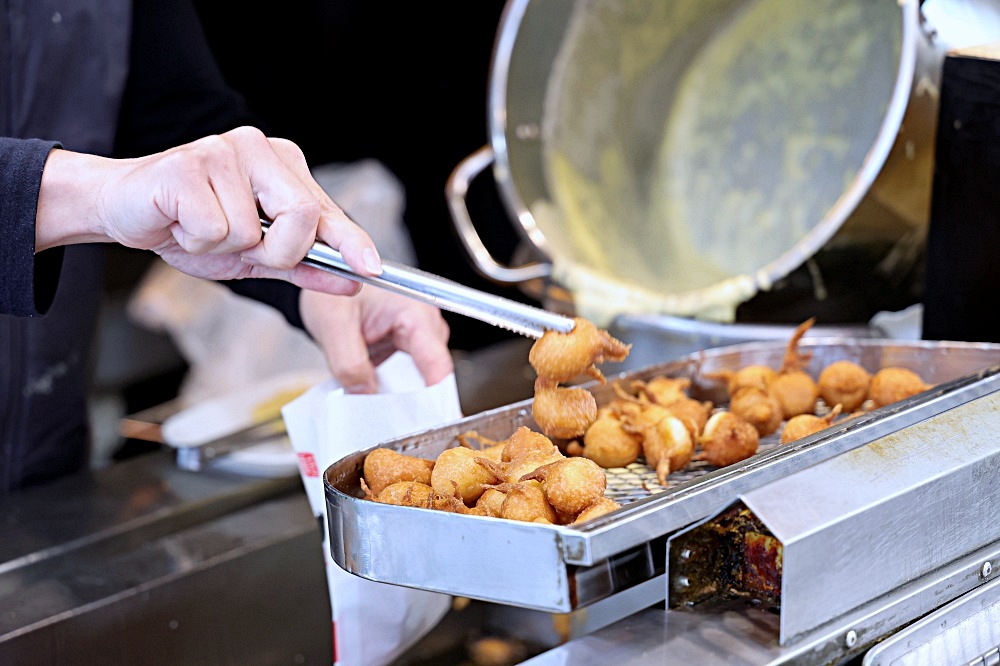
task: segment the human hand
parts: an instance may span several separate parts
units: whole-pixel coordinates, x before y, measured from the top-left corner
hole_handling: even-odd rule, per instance
[[[127,246],[155,251],[169,264],[186,273],[207,279],[272,278],[288,280],[302,287],[337,294],[353,294],[359,289],[356,282],[298,264],[317,237],[339,250],[348,264],[361,275],[377,275],[382,267],[373,241],[334,204],[312,177],[300,149],[290,141],[266,138],[259,130],[245,126],[217,136],[208,137],[151,156],[121,161],[60,150],[52,151],[44,170],[36,226],[36,252],[55,245],[113,240]],[[258,207],[272,223],[266,237],[262,237]]]
[[[453,371],[453,361],[447,346],[449,329],[439,310],[419,301],[382,289],[366,287],[353,297],[337,296],[303,289],[300,296],[300,313],[306,329],[323,349],[333,376],[351,393],[374,393],[378,390],[375,367],[397,350],[409,353],[428,386],[438,383]]]

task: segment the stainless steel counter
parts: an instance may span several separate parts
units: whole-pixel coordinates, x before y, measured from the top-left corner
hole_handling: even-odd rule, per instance
[[[330,616],[319,527],[310,510],[298,478],[270,480],[209,473],[193,474],[176,469],[169,454],[154,452],[103,470],[69,478],[0,501],[3,536],[0,546],[0,663],[35,664],[80,663],[191,664],[329,664],[332,660]]]

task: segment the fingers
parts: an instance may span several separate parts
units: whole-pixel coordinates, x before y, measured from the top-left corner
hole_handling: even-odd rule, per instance
[[[441,381],[451,374],[454,370],[453,359],[447,351],[447,324],[442,320],[443,328],[438,328],[434,331],[422,328],[415,329],[410,335],[397,341],[397,346],[402,350],[410,354],[418,370],[428,386],[434,385]]]
[[[338,297],[303,290],[300,302],[302,318],[308,330],[323,348],[333,374],[349,392],[368,393],[377,391],[375,367],[397,350],[409,353],[427,385],[436,384],[453,372],[453,361],[447,345],[449,334],[448,326],[438,310],[425,304],[387,291],[368,287],[355,298]]]
[[[381,261],[372,239],[331,200],[312,177],[301,150],[292,142],[268,138],[255,128],[243,127],[136,160],[109,160],[114,177],[109,186],[89,189],[101,191],[92,216],[99,233],[130,247],[155,250],[180,269],[197,276],[218,279],[257,277],[282,279],[334,294],[352,294],[358,290],[358,283],[299,264],[317,238],[340,250],[348,264],[361,276],[381,273]],[[261,235],[260,210],[272,223],[266,236]],[[227,256],[223,262],[211,256]]]
[[[213,136],[137,161],[137,171],[122,190],[126,198],[144,200],[133,192],[137,182],[152,189],[155,209],[174,240],[183,250],[193,255],[233,253],[252,247],[261,241],[254,197],[249,177],[243,166],[237,146],[223,137]],[[155,226],[158,221],[155,214],[151,220],[140,212],[139,216],[123,221],[133,228],[121,230],[123,236],[136,235],[141,247],[144,239],[142,220]]]
[[[381,260],[374,243],[368,235],[356,224],[330,199],[322,188],[313,178],[299,148],[292,142],[281,139],[270,139],[274,151],[310,191],[320,206],[320,215],[316,231],[316,237],[339,250],[348,264],[361,275],[377,275],[381,273]]]
[[[350,393],[369,394],[376,393],[378,388],[374,365],[369,357],[368,347],[363,332],[363,325],[360,305],[356,299],[333,296],[303,289],[300,298],[300,312],[306,328],[323,350],[333,377]]]

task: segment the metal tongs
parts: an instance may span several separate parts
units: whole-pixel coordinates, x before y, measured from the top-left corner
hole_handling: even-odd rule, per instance
[[[534,338],[539,338],[548,330],[569,333],[576,323],[571,318],[468,287],[442,277],[387,260],[382,261],[383,271],[381,275],[373,277],[357,275],[342,257],[341,253],[321,241],[316,241],[301,263],[359,282],[390,290],[426,303]],[[261,219],[263,233],[269,229],[271,221]]]

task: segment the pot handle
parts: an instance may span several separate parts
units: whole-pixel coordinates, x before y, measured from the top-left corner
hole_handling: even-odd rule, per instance
[[[484,146],[461,161],[452,172],[446,184],[446,195],[454,225],[461,241],[470,257],[474,266],[484,277],[503,284],[515,284],[550,276],[552,272],[552,265],[548,263],[531,263],[516,267],[504,266],[495,260],[480,238],[471,219],[465,198],[472,180],[494,161],[494,152],[490,146]]]

